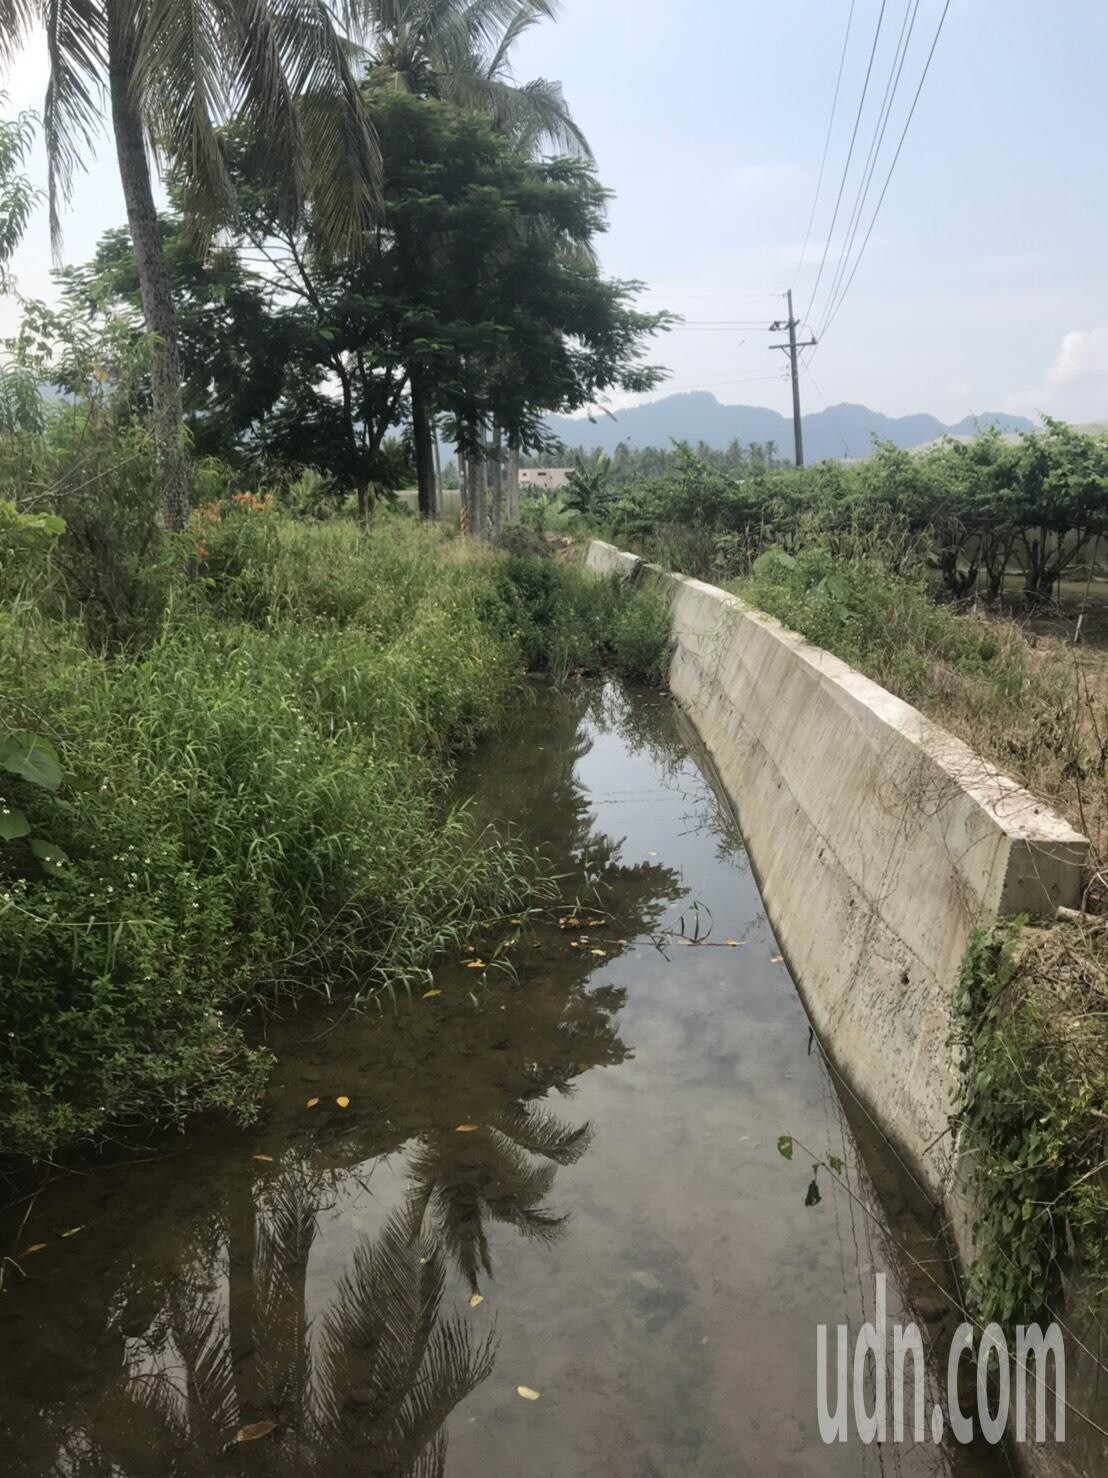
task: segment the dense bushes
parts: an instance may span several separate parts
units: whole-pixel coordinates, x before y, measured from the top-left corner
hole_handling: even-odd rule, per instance
[[[649,616],[610,585],[532,557],[510,561],[400,519],[385,519],[368,535],[351,523],[297,524],[260,498],[246,497],[207,507],[150,622],[124,645],[93,642],[79,603],[58,599],[57,572],[68,556],[59,524],[4,514],[6,598],[0,612],[0,783],[7,838],[0,847],[0,1150],[38,1155],[111,1126],[175,1120],[212,1106],[248,1114],[267,1065],[241,1027],[246,1007],[280,989],[341,988],[362,999],[419,985],[436,956],[467,938],[479,918],[518,907],[532,894],[537,866],[510,846],[477,837],[446,795],[448,750],[475,741],[507,705],[527,661],[559,670],[592,666],[617,644],[649,669]],[[184,579],[185,555],[196,558],[195,579]]]
[[[1009,704],[1021,696],[1029,675],[1028,647],[1008,626],[957,615],[948,607],[934,603],[922,572],[898,572],[867,551],[848,557],[834,555],[822,544],[791,554],[773,550],[758,558],[748,578],[731,583],[734,590],[754,605],[775,616],[819,646],[826,648],[910,701],[925,704],[944,690],[943,672],[955,672],[988,694],[991,703]]]
[[[497,569],[497,598],[507,615],[508,631],[521,647],[529,667],[563,675],[577,668],[594,669],[611,662],[629,677],[658,683],[664,679],[669,647],[669,619],[662,602],[647,593],[629,589],[614,581],[601,581],[581,567],[528,556],[510,556]]]
[[[1027,600],[1040,603],[1086,555],[1096,555],[1098,537],[1108,529],[1108,438],[1083,434],[1052,420],[1042,434],[1024,436],[1016,446],[992,432],[967,443],[951,441],[915,453],[884,443],[865,461],[852,464],[826,463],[800,470],[753,462],[739,478],[686,448],[677,447],[664,474],[642,480],[608,505],[612,534],[665,565],[710,579],[746,575],[759,555],[776,546],[792,552],[816,540],[835,551],[862,538],[882,538],[893,548],[924,553],[937,581],[956,598],[976,592],[993,600],[1003,593],[1008,572],[1019,571]]]

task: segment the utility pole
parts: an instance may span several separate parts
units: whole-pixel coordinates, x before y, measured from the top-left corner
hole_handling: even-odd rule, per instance
[[[770,346],[774,350],[782,350],[789,355],[791,371],[796,467],[804,467],[804,453],[799,380],[799,351],[804,348],[817,346],[817,341],[814,337],[802,343],[797,342],[798,320],[794,317],[792,289],[786,293],[788,305],[788,321],[776,321],[770,325],[770,332],[789,332],[789,343]]]

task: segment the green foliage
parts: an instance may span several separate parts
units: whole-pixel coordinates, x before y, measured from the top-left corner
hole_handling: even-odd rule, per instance
[[[496,623],[477,614],[497,601],[493,563],[405,522],[387,521],[367,536],[349,524],[297,525],[274,516],[240,512],[209,535],[228,556],[217,572],[178,589],[157,630],[148,634],[140,657],[88,648],[78,623],[23,607],[18,624],[0,613],[0,721],[8,725],[0,787],[5,832],[0,858],[0,1149],[31,1154],[153,1117],[170,1122],[206,1106],[250,1114],[267,1059],[249,1046],[240,1018],[253,1001],[281,990],[340,987],[359,999],[415,988],[442,950],[462,944],[479,917],[522,904],[534,886],[535,869],[509,846],[482,842],[446,798],[444,761],[451,745],[472,742],[504,706],[518,679],[519,653]]]
[[[1063,1270],[1076,1259],[1096,1298],[1108,1284],[1108,1185],[1104,1178],[1108,1135],[1102,1108],[1108,1095],[1108,1060],[1103,1022],[1103,982],[1090,1000],[1088,977],[1063,987],[1053,967],[1059,960],[1051,946],[1022,945],[1017,956],[1018,929],[1013,926],[988,934],[978,930],[963,961],[955,1008],[963,1097],[957,1120],[980,1214],[975,1228],[976,1258],[969,1272],[969,1289],[975,1312],[982,1321],[997,1320],[1006,1330],[1048,1318],[1062,1291]]]
[[[616,667],[625,675],[640,681],[663,686],[667,677],[672,645],[670,612],[662,599],[647,592],[631,590],[622,601],[611,636],[611,649]]]
[[[748,578],[733,583],[734,590],[752,604],[779,618],[783,623],[863,671],[908,700],[921,703],[934,696],[944,668],[950,668],[979,685],[995,701],[1005,704],[1017,700],[1027,679],[1027,648],[1001,640],[996,629],[983,621],[960,616],[933,601],[923,574],[899,574],[891,571],[885,558],[864,546],[850,557],[836,556],[824,545],[813,545],[791,555],[776,549],[758,557]]]
[[[510,556],[497,568],[497,592],[512,639],[519,644],[529,668],[562,678],[574,671],[596,671],[610,665],[631,678],[661,683],[667,670],[670,639],[669,619],[663,603],[616,578],[601,579],[577,565],[563,565],[547,557]]]
[[[721,454],[678,446],[662,460],[659,472],[630,483],[609,509],[612,534],[661,563],[707,579],[745,576],[762,553],[775,546],[791,553],[815,541],[837,554],[854,549],[862,538],[882,540],[886,564],[926,561],[952,597],[980,593],[993,600],[1003,592],[1005,576],[1011,565],[1022,571],[1026,598],[1032,604],[1048,598],[1056,582],[1088,551],[1091,541],[1108,529],[1108,441],[1048,420],[1047,429],[1009,445],[994,430],[965,443],[947,441],[932,449],[910,452],[889,444],[878,445],[869,460],[848,465],[827,462],[801,471],[754,460],[736,462]],[[607,476],[619,482],[621,466],[631,459],[615,456]]]

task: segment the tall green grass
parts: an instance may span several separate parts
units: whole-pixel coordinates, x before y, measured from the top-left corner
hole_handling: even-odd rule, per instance
[[[510,848],[482,844],[446,804],[441,757],[450,746],[471,742],[502,706],[518,675],[517,656],[474,614],[488,569],[397,528],[375,538],[244,516],[211,536],[213,573],[175,594],[170,611],[138,659],[89,652],[78,629],[43,619],[26,603],[0,629],[0,679],[10,723],[17,713],[55,743],[68,778],[54,794],[10,776],[4,793],[70,861],[46,878],[18,840],[5,847],[0,943],[0,1123],[2,1148],[37,1154],[115,1123],[174,1118],[212,1106],[249,1110],[265,1064],[248,1046],[237,1017],[261,993],[310,984],[368,995],[408,987],[486,911],[515,907],[528,895],[535,870]]]
[[[64,777],[53,790],[10,771],[0,772],[0,805],[26,815],[30,833],[0,843],[0,1152],[40,1155],[84,1139],[216,1108],[249,1117],[269,1063],[251,1043],[249,1011],[278,992],[341,991],[361,1003],[423,989],[435,960],[465,942],[482,919],[524,906],[541,880],[541,866],[502,837],[480,836],[449,795],[450,753],[475,743],[512,703],[527,666],[570,671],[604,661],[622,641],[649,667],[648,620],[617,587],[534,558],[514,562],[401,519],[386,519],[369,534],[350,523],[301,524],[277,513],[242,508],[201,525],[196,578],[172,580],[151,621],[124,644],[93,645],[81,610],[57,599],[56,570],[42,531],[25,536],[0,605],[0,734],[39,734],[55,751]],[[33,855],[32,838],[54,848],[46,862]]]

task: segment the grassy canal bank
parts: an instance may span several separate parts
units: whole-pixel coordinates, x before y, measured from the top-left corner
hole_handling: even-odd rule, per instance
[[[249,1117],[272,1060],[252,1047],[245,1018],[258,1005],[306,990],[342,991],[362,1003],[425,989],[427,968],[486,918],[530,903],[544,865],[505,837],[480,835],[447,796],[452,754],[476,744],[520,698],[524,671],[592,669],[610,661],[637,675],[657,677],[666,638],[663,615],[647,600],[531,552],[508,557],[387,516],[365,533],[353,522],[300,523],[249,496],[204,509],[201,541],[170,542],[126,589],[126,612],[76,597],[66,577],[62,523],[2,510],[3,578],[0,588],[0,735],[3,745],[0,917],[0,1154],[31,1156],[215,1109]]]

